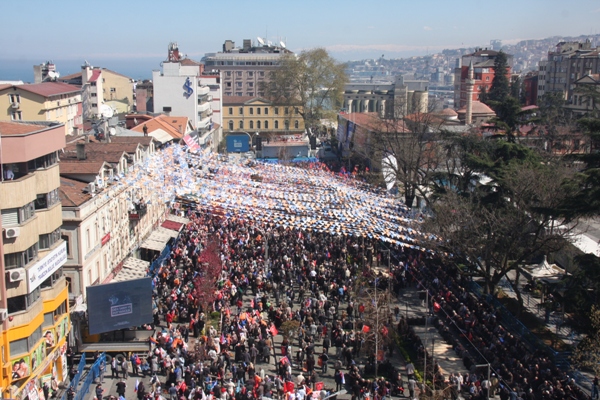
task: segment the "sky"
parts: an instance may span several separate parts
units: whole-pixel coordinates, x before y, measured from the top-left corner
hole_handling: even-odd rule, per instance
[[[122,73],[135,79],[150,78],[153,69],[160,69],[160,62],[166,58],[168,42],[178,42],[180,51],[199,61],[205,53],[221,51],[224,40],[231,39],[240,47],[244,38],[256,41],[258,36],[276,43],[284,41],[289,49],[295,52],[323,46],[338,60],[345,61],[369,58],[398,58],[438,52],[444,49],[489,45],[491,39],[501,39],[505,43],[514,43],[524,39],[540,39],[553,36],[575,36],[600,33],[600,0],[507,0],[499,1],[467,0],[300,0],[170,0],[166,1],[116,0],[89,1],[85,0],[34,0],[2,1],[3,33],[0,37],[0,80],[18,79],[33,81],[33,66],[52,59],[61,75],[77,72],[84,61]]]

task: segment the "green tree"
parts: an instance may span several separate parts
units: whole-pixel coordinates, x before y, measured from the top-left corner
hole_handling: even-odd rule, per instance
[[[489,101],[502,103],[511,93],[508,75],[508,60],[507,55],[500,50],[494,60],[494,76],[489,94]]]
[[[300,111],[305,123],[305,127],[319,127],[321,118],[333,117],[343,104],[343,92],[347,79],[345,71],[345,64],[337,62],[323,47],[305,51],[298,55],[290,54],[282,55],[280,67],[270,73],[269,81],[261,86],[265,96],[271,100],[292,106],[301,106]]]
[[[590,313],[591,331],[578,345],[572,357],[572,360],[575,366],[579,368],[589,368],[593,370],[595,375],[600,375],[600,308],[596,306],[593,306]]]
[[[468,191],[448,190],[432,206],[435,217],[428,221],[426,229],[437,234],[444,241],[432,243],[443,246],[444,250],[460,256],[477,266],[475,273],[484,279],[486,293],[495,293],[498,283],[510,270],[515,270],[534,256],[548,254],[559,250],[568,243],[568,236],[573,228],[572,219],[561,214],[559,207],[571,193],[564,186],[572,177],[573,171],[560,164],[542,159],[530,149],[519,144],[499,140],[490,142],[490,146],[477,146],[477,152],[462,157],[471,175],[479,175],[479,179],[472,182]],[[519,297],[518,287],[514,286]]]

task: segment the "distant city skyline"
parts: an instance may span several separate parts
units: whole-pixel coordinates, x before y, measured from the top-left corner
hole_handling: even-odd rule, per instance
[[[570,2],[555,0],[507,0],[501,3],[470,0],[426,0],[419,2],[404,0],[376,0],[368,2],[331,0],[327,1],[306,0],[301,2],[222,0],[218,2],[191,2],[183,0],[171,0],[162,7],[154,2],[105,0],[99,4],[68,0],[49,3],[44,0],[25,0],[3,4],[5,34],[0,37],[0,80],[19,79],[33,81],[33,66],[52,59],[62,75],[76,72],[86,59],[90,64],[112,69],[136,79],[150,78],[152,69],[160,69],[160,62],[166,58],[168,42],[177,42],[181,51],[192,59],[199,60],[207,53],[221,51],[224,40],[231,39],[239,46],[245,38],[256,41],[257,35],[275,43],[283,40],[289,49],[295,52],[323,46],[338,60],[345,61],[373,58],[398,58],[423,55],[462,47],[489,46],[490,40],[499,39],[505,44],[513,44],[525,39],[540,39],[553,36],[575,36],[600,33],[600,3],[596,0],[574,0]]]

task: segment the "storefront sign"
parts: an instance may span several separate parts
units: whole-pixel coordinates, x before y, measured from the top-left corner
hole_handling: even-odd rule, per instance
[[[109,241],[111,237],[110,232],[108,233],[104,236],[102,237],[101,241],[101,245],[104,246]]]

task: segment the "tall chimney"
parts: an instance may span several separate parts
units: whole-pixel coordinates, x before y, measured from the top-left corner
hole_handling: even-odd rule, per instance
[[[76,144],[76,148],[77,156],[78,160],[84,160],[86,159],[85,148],[85,143],[78,143]]]

